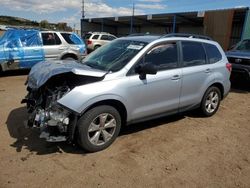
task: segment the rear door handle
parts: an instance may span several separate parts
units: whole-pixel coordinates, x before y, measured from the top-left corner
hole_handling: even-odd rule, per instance
[[[175,75],[170,79],[173,80],[179,80],[181,78],[180,75]]]
[[[66,50],[66,47],[60,47],[59,50]]]
[[[212,72],[211,69],[209,69],[209,68],[205,70],[205,73],[211,73]]]

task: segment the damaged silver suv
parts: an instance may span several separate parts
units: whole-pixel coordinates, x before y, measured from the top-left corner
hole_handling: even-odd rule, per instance
[[[143,36],[120,38],[98,49],[85,58],[81,64],[71,61],[46,62],[35,65],[28,76],[27,85],[28,94],[22,102],[27,103],[27,107],[30,114],[28,121],[28,126],[40,128],[41,132],[40,138],[45,138],[48,142],[71,141],[77,140],[80,146],[87,151],[92,152],[103,150],[112,144],[118,135],[121,127],[128,124],[199,108],[204,116],[212,116],[218,110],[221,100],[228,94],[230,87],[230,78],[231,67],[222,49],[217,42],[199,36],[175,34],[163,36]]]

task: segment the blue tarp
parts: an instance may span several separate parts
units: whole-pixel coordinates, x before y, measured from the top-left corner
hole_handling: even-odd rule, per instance
[[[42,41],[39,35],[39,31],[37,30],[33,30],[13,29],[8,29],[0,39],[0,63],[4,65],[5,69],[29,68],[30,68],[36,63],[44,60],[44,52],[42,46]]]

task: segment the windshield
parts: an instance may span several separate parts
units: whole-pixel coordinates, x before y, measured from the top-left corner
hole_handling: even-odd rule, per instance
[[[235,48],[235,50],[246,51],[250,51],[250,40],[244,40],[240,42]]]
[[[93,68],[105,71],[110,71],[114,72],[118,71],[124,67],[135,55],[145,47],[147,43],[145,42],[134,41],[126,40],[119,40],[119,39],[111,42],[107,44],[93,52],[84,59],[83,62],[84,64]]]

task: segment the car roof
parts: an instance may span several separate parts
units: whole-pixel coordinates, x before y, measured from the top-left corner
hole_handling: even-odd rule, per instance
[[[121,39],[136,41],[141,42],[151,43],[152,42],[155,40],[159,39],[160,37],[160,35],[149,35],[145,36],[134,36],[122,37]]]

